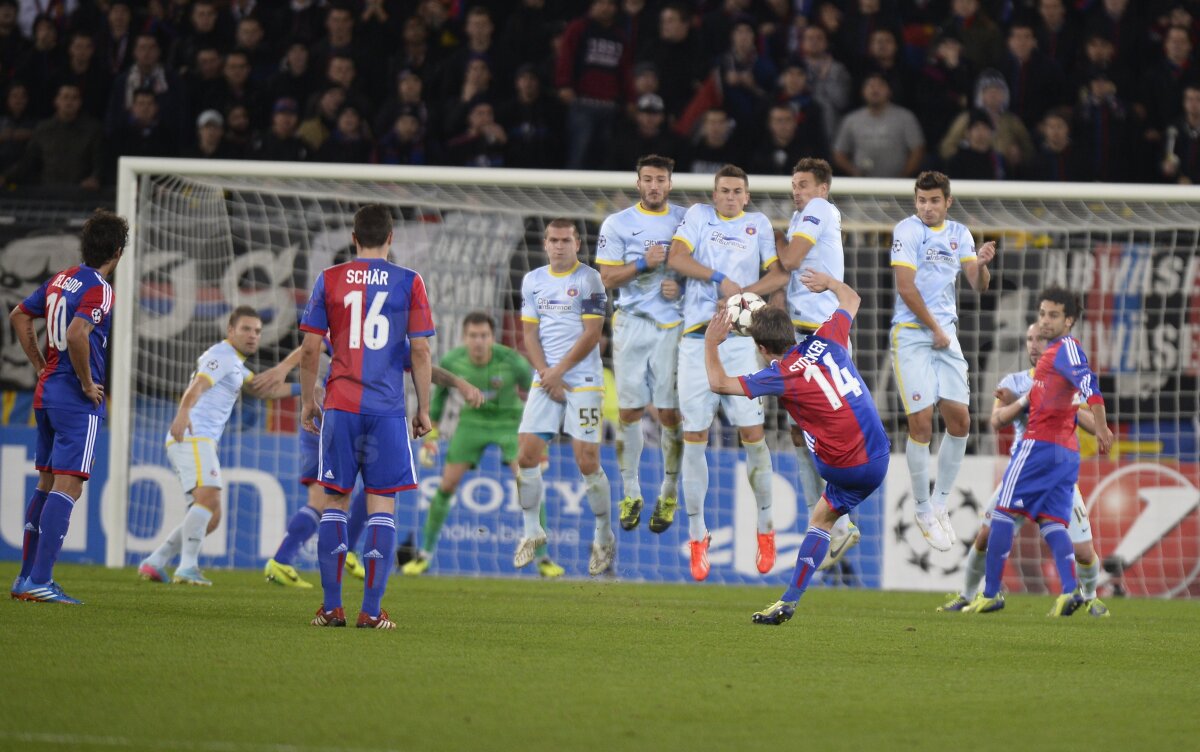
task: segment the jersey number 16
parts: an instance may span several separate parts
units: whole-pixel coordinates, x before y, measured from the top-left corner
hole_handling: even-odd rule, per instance
[[[343,299],[343,303],[350,311],[350,329],[348,346],[352,349],[361,349],[363,345],[372,350],[379,350],[387,345],[390,331],[390,321],[381,314],[388,292],[377,292],[371,299],[365,318],[363,314],[363,305],[364,293],[359,289],[346,294]]]

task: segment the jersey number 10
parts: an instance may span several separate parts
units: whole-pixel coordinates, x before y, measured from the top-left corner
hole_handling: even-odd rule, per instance
[[[829,401],[831,407],[835,410],[840,409],[844,404],[841,397],[851,394],[855,396],[862,396],[861,384],[848,369],[838,366],[830,354],[826,353],[821,361],[828,369],[835,383],[831,384],[819,367],[815,363],[807,366],[803,374],[806,381],[815,381]]]
[[[67,331],[68,327],[67,312],[67,299],[56,292],[48,296],[46,302],[45,316],[47,324],[47,337],[50,345],[60,352],[67,350]]]
[[[372,350],[379,350],[387,345],[390,331],[390,321],[381,314],[388,292],[377,292],[371,299],[370,305],[364,319],[363,312],[364,293],[359,289],[344,295],[343,304],[350,309],[350,329],[348,346],[352,349],[361,349],[363,345]]]

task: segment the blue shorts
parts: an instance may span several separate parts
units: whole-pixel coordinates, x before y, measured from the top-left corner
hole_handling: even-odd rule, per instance
[[[91,474],[102,416],[67,409],[51,408],[36,408],[35,413],[37,436],[35,455],[35,466],[37,470],[62,475],[70,475],[88,479]]]
[[[890,457],[886,455],[871,459],[862,464],[849,467],[833,467],[824,463],[814,455],[814,461],[819,475],[827,482],[823,496],[834,510],[842,514],[847,514],[865,500],[881,486],[887,475]]]
[[[299,433],[300,439],[300,483],[307,486],[317,482],[320,451],[320,437],[301,428]]]
[[[1074,490],[1079,470],[1079,453],[1054,443],[1025,438],[1020,443],[1005,471],[1001,484],[1000,495],[996,506],[997,510],[1024,516],[1036,521],[1041,517],[1068,525],[1072,514]]]
[[[361,473],[366,493],[385,495],[416,488],[414,466],[406,416],[375,416],[329,409],[322,415],[317,482],[326,489],[341,494],[349,493],[355,485],[357,476]]]

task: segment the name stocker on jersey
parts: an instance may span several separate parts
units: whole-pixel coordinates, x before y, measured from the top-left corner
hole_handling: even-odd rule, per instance
[[[956,282],[962,263],[976,259],[974,240],[969,230],[962,224],[948,219],[940,228],[927,227],[917,216],[913,215],[898,223],[894,229],[891,253],[891,265],[915,269],[915,285],[930,313],[940,326],[957,323],[956,294]],[[920,324],[920,321],[897,293],[892,324]]]
[[[192,408],[189,415],[191,426],[190,436],[207,438],[217,442],[220,438],[245,382],[254,376],[244,365],[244,357],[226,340],[211,347],[199,357],[193,378],[200,377],[209,381],[209,389],[203,393]],[[174,442],[168,434],[167,444]]]
[[[788,228],[786,240],[790,242],[795,236],[804,238],[814,243],[800,267],[791,277],[787,291],[789,310],[794,324],[818,328],[837,308],[838,302],[835,294],[828,290],[821,293],[812,292],[800,282],[799,274],[806,270],[823,272],[840,281],[844,280],[844,258],[841,234],[842,221],[840,211],[826,199],[817,197],[810,200],[803,209],[794,213]]]
[[[46,367],[40,375],[34,394],[34,408],[69,409],[95,415],[104,415],[104,401],[98,408],[85,396],[67,351],[67,330],[73,318],[81,318],[93,325],[89,340],[90,347],[89,366],[93,382],[105,386],[108,339],[111,328],[112,289],[97,270],[84,264],[58,272],[20,303],[21,309],[30,316],[46,318],[47,327]]]
[[[710,204],[697,204],[688,209],[673,238],[685,244],[697,262],[721,273],[734,282],[744,287],[752,284],[760,279],[762,271],[777,260],[774,234],[766,215],[758,212],[742,213],[733,218],[722,218]],[[719,294],[719,285],[709,282],[689,278],[685,288],[683,314],[685,331],[693,331],[707,324],[714,315]]]
[[[390,416],[405,415],[404,376],[408,360],[409,338],[434,336],[434,327],[423,280],[416,272],[381,259],[357,259],[325,269],[318,278],[301,321],[301,330],[322,335],[328,333],[333,355],[327,380],[324,408],[371,415]]]
[[[539,339],[548,367],[555,367],[583,335],[583,318],[604,317],[607,299],[599,273],[590,267],[577,263],[571,270],[560,275],[551,271],[548,265],[529,272],[522,282],[522,320],[538,324]],[[571,389],[603,389],[602,366],[598,346],[564,375],[564,383]]]
[[[668,204],[660,213],[649,212],[639,203],[607,218],[602,225],[596,247],[596,264],[618,266],[644,258],[647,252],[656,245],[668,250],[675,232],[686,212],[683,207]],[[661,294],[661,286],[668,274],[665,261],[661,266],[637,275],[620,289],[616,306],[618,310],[646,317],[665,327],[677,325],[682,319],[680,299],[668,300]]]

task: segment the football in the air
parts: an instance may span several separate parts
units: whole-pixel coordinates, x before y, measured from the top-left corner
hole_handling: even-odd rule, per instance
[[[725,303],[731,319],[734,332],[741,335],[748,335],[753,313],[766,305],[765,301],[757,294],[748,292],[733,294]]]

